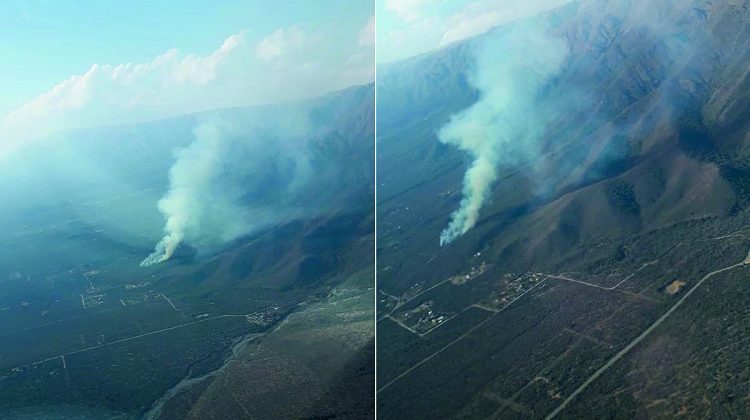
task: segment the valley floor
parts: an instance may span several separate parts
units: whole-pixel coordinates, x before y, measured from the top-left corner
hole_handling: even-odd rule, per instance
[[[507,273],[491,268],[481,269],[480,255],[464,271],[431,284],[417,284],[401,296],[379,289],[378,348],[378,412],[383,419],[410,418],[666,418],[688,412],[695,417],[725,417],[750,412],[750,371],[741,344],[750,339],[747,309],[750,299],[749,230],[745,226],[733,232],[681,241],[674,230],[653,234],[671,236],[673,243],[636,261],[613,265],[597,272],[543,272]]]

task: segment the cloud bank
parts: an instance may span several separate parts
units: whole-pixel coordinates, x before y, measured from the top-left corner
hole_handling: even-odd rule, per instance
[[[382,21],[387,21],[390,29],[379,35],[378,62],[387,62],[402,59],[442,47],[448,44],[478,35],[498,25],[534,15],[567,4],[572,0],[540,0],[536,1],[518,0],[474,0],[465,2],[465,6],[457,10],[449,9],[442,6],[448,3],[435,0],[410,0],[406,1],[390,0],[385,2],[385,10],[391,15],[382,17]]]
[[[331,35],[305,27],[294,26],[279,29],[260,40],[248,40],[244,32],[231,35],[214,51],[204,55],[191,54],[171,49],[144,63],[94,64],[84,73],[70,77],[49,90],[6,114],[0,120],[0,158],[30,140],[39,138],[60,130],[148,121],[218,108],[280,102],[314,96],[353,85],[371,82],[373,78],[374,44],[366,42],[357,42],[356,35],[351,45],[321,50],[321,45],[328,45],[335,40],[325,39]]]
[[[414,21],[420,18],[423,12],[422,9],[435,1],[429,0],[385,0],[385,9],[394,13],[400,18],[409,22]]]

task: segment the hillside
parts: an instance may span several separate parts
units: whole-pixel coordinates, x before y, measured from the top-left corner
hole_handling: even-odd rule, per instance
[[[547,117],[535,151],[503,164],[473,228],[443,248],[437,240],[462,198],[462,180],[472,157],[438,139],[440,127],[482,97],[470,81],[480,46],[526,22],[513,22],[473,39],[381,69],[378,96],[378,221],[379,411],[386,419],[413,412],[417,417],[542,418],[552,414],[565,418],[626,416],[642,418],[669,417],[681,412],[713,417],[750,412],[742,390],[749,377],[727,366],[746,364],[743,354],[727,353],[725,347],[750,333],[734,311],[741,311],[743,262],[747,252],[750,103],[748,93],[750,52],[743,41],[750,33],[750,7],[742,1],[578,1],[546,14],[550,36],[564,41],[570,51],[560,69],[544,88],[538,100]],[[725,288],[741,295],[726,296]]]
[[[240,374],[245,382],[264,381],[270,369],[276,373],[275,393],[303,392],[306,398],[287,400],[284,406],[303,416],[372,413],[372,394],[362,392],[363,384],[372,383],[373,177],[374,85],[365,85],[298,102],[247,108],[224,109],[148,123],[62,132],[29,145],[0,166],[0,176],[7,180],[0,191],[0,244],[0,334],[5,338],[0,346],[0,418],[35,418],[62,415],[72,418],[183,418],[193,408],[197,418],[217,417],[242,408],[275,419],[276,401],[233,389],[233,408],[215,397],[201,400],[215,379],[226,396],[226,377]],[[169,260],[143,269],[139,265],[163,234],[165,219],[156,204],[168,191],[195,188],[188,212],[192,230]],[[190,149],[208,158],[209,172],[190,165],[193,182],[183,182],[174,168]],[[207,126],[211,148],[200,149],[202,128]],[[272,352],[281,362],[264,365],[265,351]],[[320,363],[330,356],[331,346],[336,349],[336,363]],[[298,388],[301,369],[309,386]],[[309,335],[298,334],[299,326],[312,327]]]

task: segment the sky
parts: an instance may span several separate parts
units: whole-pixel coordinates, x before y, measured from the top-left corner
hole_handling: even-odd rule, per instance
[[[572,0],[377,0],[377,62],[384,63],[400,60],[433,50],[457,41],[478,35],[497,25],[552,9],[567,3]]]
[[[271,103],[308,97],[370,81],[374,78],[374,5],[372,0],[211,0],[116,1],[112,0],[6,0],[0,10],[0,82],[3,94],[0,98],[0,156],[32,139],[40,138],[58,130],[145,121],[222,107]]]

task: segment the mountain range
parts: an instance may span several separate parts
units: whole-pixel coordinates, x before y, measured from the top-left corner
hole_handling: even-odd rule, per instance
[[[583,1],[573,2],[534,18],[548,21],[548,36],[564,42],[569,51],[560,68],[538,94],[538,102],[548,114],[533,153],[503,161],[474,228],[441,248],[438,238],[462,200],[462,183],[473,156],[439,140],[440,129],[484,96],[473,82],[481,46],[527,24],[529,19],[508,23],[475,38],[378,69],[378,406],[383,418],[422,418],[671,417],[684,412],[694,417],[747,413],[746,373],[730,368],[748,362],[741,351],[728,353],[725,348],[750,333],[742,323],[747,286],[741,281],[747,246],[750,127],[750,51],[743,40],[750,35],[750,4],[745,1]]]

